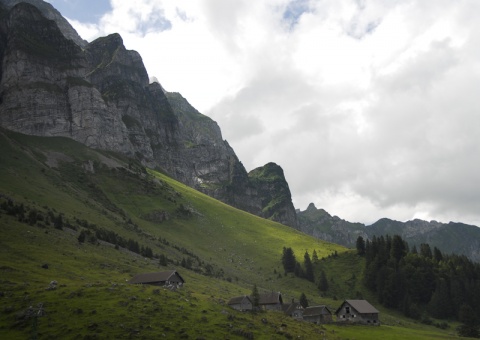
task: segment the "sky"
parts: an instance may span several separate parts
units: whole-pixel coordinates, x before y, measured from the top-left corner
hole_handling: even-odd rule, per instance
[[[383,217],[404,221],[415,219],[462,222],[480,226],[480,56],[480,0],[266,0],[262,1],[232,0],[49,0],[87,41],[113,33],[121,33],[126,48],[140,52],[150,78],[158,80],[167,91],[179,92],[196,108],[219,124],[224,139],[228,141],[248,171],[274,161],[283,168],[296,209],[305,210],[309,203],[349,221],[370,224]]]

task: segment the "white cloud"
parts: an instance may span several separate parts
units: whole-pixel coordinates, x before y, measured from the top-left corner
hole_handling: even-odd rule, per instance
[[[117,32],[121,34],[127,48],[140,51],[150,76],[155,76],[167,90],[180,92],[198,109],[218,121],[224,135],[249,170],[273,160],[283,167],[297,208],[305,209],[310,201],[334,214],[352,221],[371,222],[383,216],[401,220],[422,217],[447,222],[451,220],[480,224],[480,171],[480,142],[477,131],[480,121],[477,90],[480,86],[480,24],[475,15],[480,9],[480,3],[474,0],[452,1],[395,1],[368,0],[334,1],[297,0],[239,1],[207,0],[202,1],[142,0],[131,2],[111,0],[112,11],[103,16],[95,26],[73,22],[82,37],[90,40],[97,36]]]

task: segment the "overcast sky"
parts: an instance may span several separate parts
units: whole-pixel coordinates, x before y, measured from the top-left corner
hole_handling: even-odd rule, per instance
[[[69,20],[83,38],[89,41],[114,32],[120,33],[127,49],[136,50],[141,54],[150,77],[156,77],[167,91],[179,92],[198,110],[218,122],[222,132],[248,171],[270,162],[278,163],[284,170],[296,208],[303,210],[311,203],[349,221],[370,224],[383,217],[404,221],[416,218],[443,222],[456,221],[480,225],[480,0],[293,0],[135,0],[50,0],[52,4]]]

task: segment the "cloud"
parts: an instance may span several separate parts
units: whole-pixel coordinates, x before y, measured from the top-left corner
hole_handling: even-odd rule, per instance
[[[150,76],[156,76],[167,90],[180,92],[198,109],[218,122],[224,135],[249,170],[273,160],[283,167],[297,208],[305,209],[310,201],[332,213],[350,220],[370,223],[383,216],[403,220],[419,217],[447,222],[453,220],[480,225],[480,171],[478,95],[480,84],[480,24],[475,15],[480,9],[480,3],[472,0],[457,2],[443,0],[428,2],[363,0],[339,1],[292,0],[234,1],[139,0],[134,2],[111,1],[112,10],[101,18],[95,26],[73,22],[84,39],[119,31],[127,48],[140,51]]]

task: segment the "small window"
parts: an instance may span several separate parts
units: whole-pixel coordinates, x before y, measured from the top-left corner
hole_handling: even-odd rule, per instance
[[[350,312],[350,307],[347,306],[345,309],[347,314],[351,313]]]

